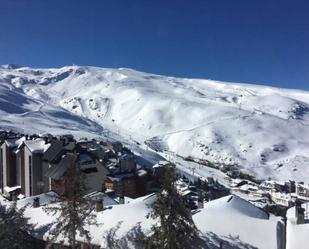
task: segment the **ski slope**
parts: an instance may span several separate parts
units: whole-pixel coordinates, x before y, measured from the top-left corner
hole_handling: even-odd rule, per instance
[[[212,80],[179,78],[156,75],[125,68],[114,69],[93,67],[69,66],[61,68],[41,69],[5,65],[0,67],[0,127],[5,128],[14,128],[24,132],[51,133],[71,133],[76,136],[98,137],[109,136],[129,141],[142,147],[175,154],[184,158],[189,157],[210,162],[224,168],[236,168],[259,179],[273,178],[279,180],[293,180],[309,182],[309,93],[305,91],[281,89],[264,86],[221,82]]]

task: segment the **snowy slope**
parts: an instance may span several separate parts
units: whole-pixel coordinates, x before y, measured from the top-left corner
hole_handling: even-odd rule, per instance
[[[36,95],[32,96],[29,92],[25,92],[17,86],[19,86],[14,79],[8,81],[12,76],[9,74],[2,74],[2,70],[0,68],[0,112],[1,120],[0,124],[1,128],[8,128],[12,127],[21,132],[48,132],[63,133],[75,131],[78,132],[82,130],[86,132],[99,132],[103,129],[95,123],[87,119],[75,115],[61,107],[46,102],[46,100],[41,96]]]
[[[279,89],[263,86],[219,82],[210,80],[175,78],[144,73],[124,68],[116,69],[70,66],[57,69],[35,69],[24,67],[1,66],[0,71],[0,126],[12,127],[16,124],[19,128],[41,132],[69,133],[71,130],[76,134],[106,135],[107,130],[122,137],[134,140],[158,150],[170,151],[182,156],[205,160],[223,165],[235,165],[243,171],[263,179],[270,177],[282,180],[293,179],[309,182],[309,93],[304,91]]]

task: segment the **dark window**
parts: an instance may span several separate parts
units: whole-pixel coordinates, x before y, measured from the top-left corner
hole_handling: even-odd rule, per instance
[[[91,168],[88,168],[83,170],[84,173],[91,173],[98,172],[97,168],[95,167]]]

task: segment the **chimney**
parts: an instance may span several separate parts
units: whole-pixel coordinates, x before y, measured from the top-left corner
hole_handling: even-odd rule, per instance
[[[298,211],[297,224],[304,224],[305,222],[305,209],[301,207],[300,207]]]
[[[40,198],[39,197],[35,197],[33,200],[33,207],[36,208],[40,206]]]
[[[199,192],[198,197],[198,209],[200,209],[204,208],[204,197],[202,192]]]
[[[48,137],[46,136],[44,136],[43,139],[46,145],[48,142]]]
[[[119,204],[125,204],[125,197],[124,196],[120,196],[119,199]]]
[[[295,212],[296,224],[304,224],[305,222],[305,210],[306,209],[302,208],[301,203],[299,200],[296,200],[295,205]]]
[[[14,193],[12,196],[11,200],[15,202],[16,200],[17,202],[17,195]]]
[[[62,146],[65,146],[66,145],[66,141],[62,136],[60,139],[61,143],[62,141]]]
[[[104,204],[103,198],[98,198],[96,201],[95,208],[97,213],[98,212],[103,211],[104,210],[104,206],[103,202]]]

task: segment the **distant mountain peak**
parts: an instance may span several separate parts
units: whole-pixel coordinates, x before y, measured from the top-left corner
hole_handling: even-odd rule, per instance
[[[6,69],[16,69],[24,67],[22,65],[14,64],[4,64],[6,65],[1,65],[0,67]]]

